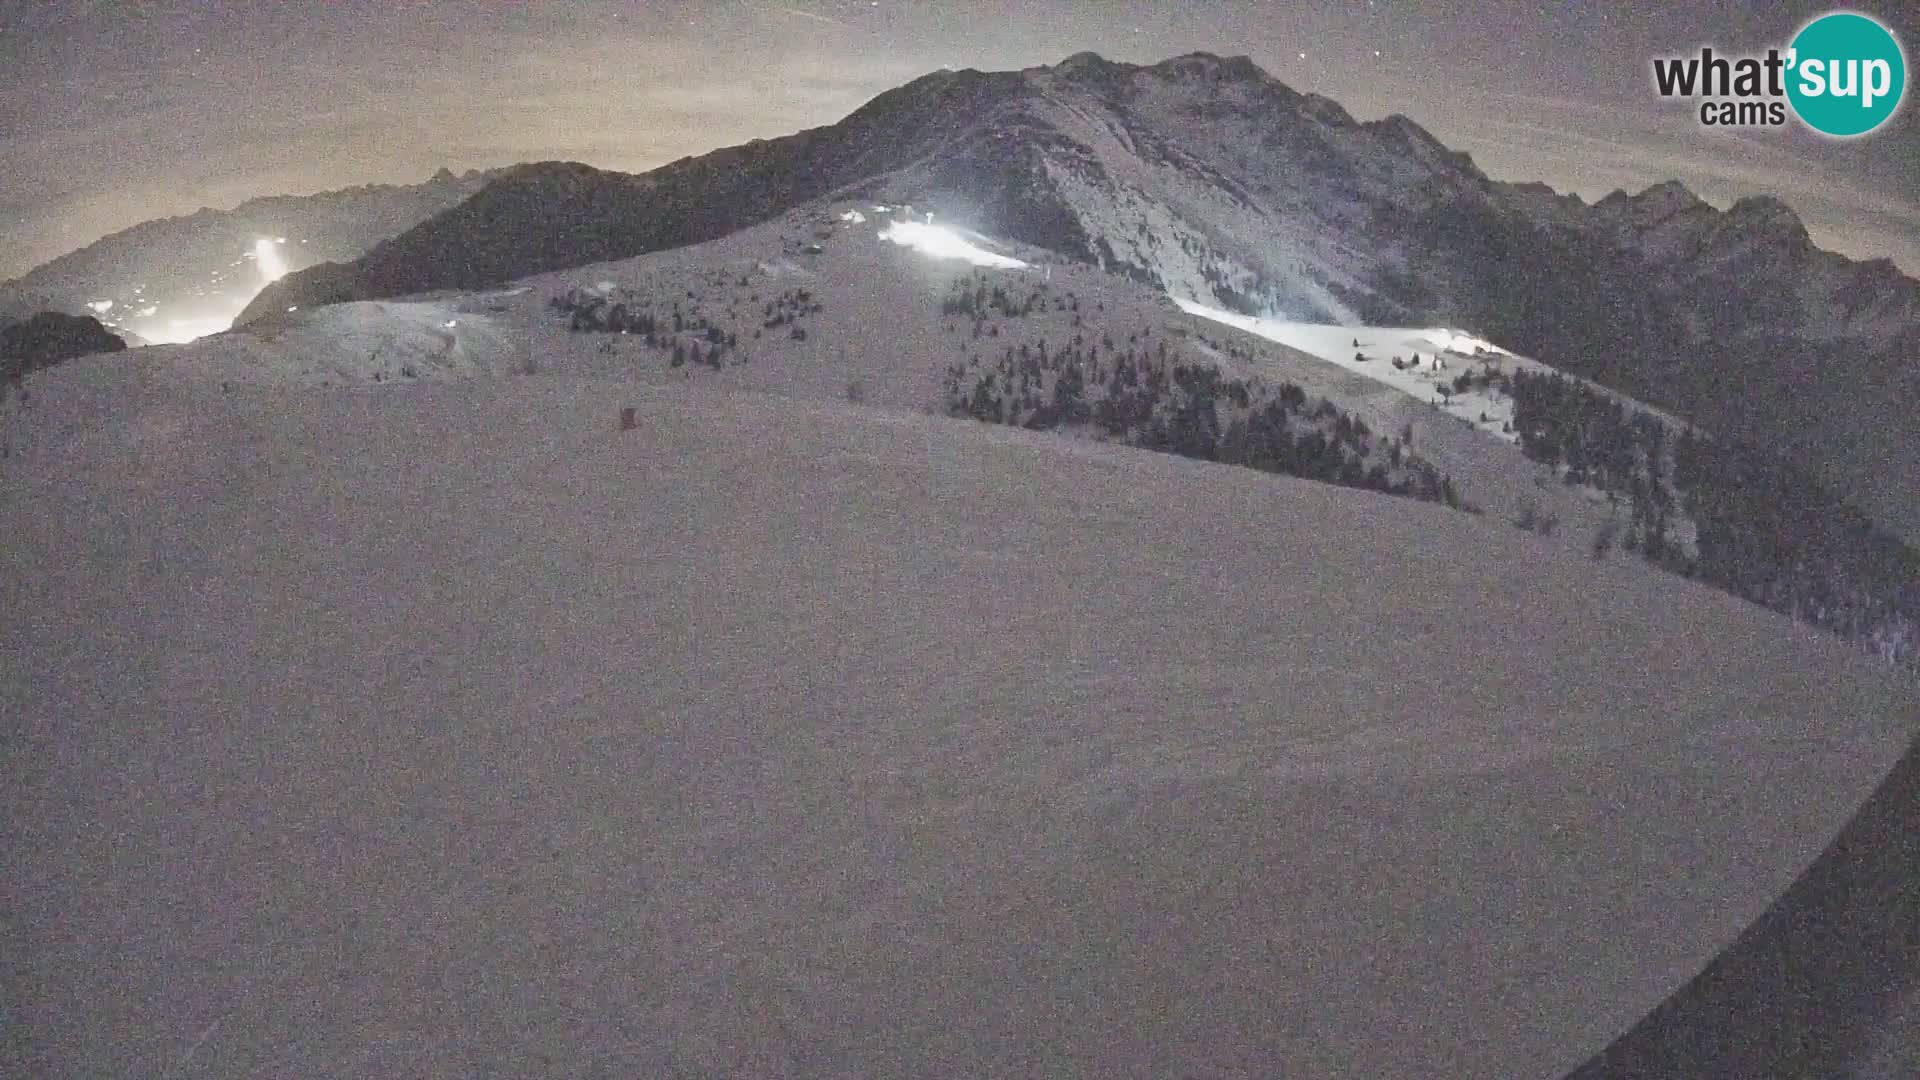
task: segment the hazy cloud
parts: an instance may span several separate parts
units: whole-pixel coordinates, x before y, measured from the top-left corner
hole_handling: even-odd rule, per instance
[[[1145,63],[1196,48],[1247,53],[1288,83],[1336,98],[1362,119],[1403,111],[1502,179],[1538,179],[1590,197],[1678,177],[1713,203],[1763,191],[1785,196],[1819,238],[1853,254],[1890,254],[1910,272],[1920,271],[1920,205],[1912,165],[1920,149],[1912,105],[1894,130],[1850,148],[1815,143],[1792,132],[1703,133],[1685,108],[1647,99],[1647,50],[1717,37],[1762,40],[1795,24],[1798,9],[1781,14],[1582,5],[1547,10],[1521,0],[1490,0],[1473,11],[1409,14],[1386,5],[1226,3],[1175,10],[1146,0],[958,6],[747,0],[587,0],[535,5],[506,0],[343,0],[311,5],[188,0],[111,3],[88,0],[0,3],[0,275],[8,275],[140,220],[273,194],[422,179],[442,165],[456,170],[559,157],[633,171],[731,144],[833,122],[884,90],[944,65],[1005,69],[1056,61],[1081,48]]]

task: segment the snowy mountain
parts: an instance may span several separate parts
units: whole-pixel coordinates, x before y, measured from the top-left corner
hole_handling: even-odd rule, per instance
[[[1793,213],[1775,199],[1748,199],[1720,212],[1673,183],[1589,205],[1541,186],[1497,183],[1404,116],[1359,123],[1331,100],[1289,89],[1245,59],[1193,54],[1150,66],[1121,65],[1084,52],[1058,65],[1017,72],[941,71],[885,93],[838,124],[684,160],[637,177],[555,162],[514,169],[464,204],[344,264],[298,274],[263,294],[242,319],[291,306],[493,285],[531,274],[715,238],[829,194],[916,205],[939,217],[1136,277],[1179,298],[1242,313],[1321,323],[1466,327],[1561,369],[1590,376],[1708,425],[1783,446],[1912,536],[1920,536],[1920,474],[1889,475],[1881,461],[1914,459],[1920,435],[1899,420],[1920,386],[1920,286],[1883,261],[1860,263],[1815,249]]]
[[[153,342],[176,342],[224,329],[263,286],[287,272],[325,261],[355,258],[375,244],[452,207],[483,188],[495,173],[470,171],[460,176],[444,169],[422,184],[372,185],[311,195],[258,198],[229,210],[203,209],[193,214],[151,221],[109,236],[0,285],[0,317],[24,318],[43,309],[97,317],[114,329]]]
[[[1260,192],[1159,134],[1194,78],[1268,97],[1330,131],[1356,207],[1410,182],[1444,215],[1463,162],[1400,122],[1346,127],[1332,104],[1255,84],[1249,65],[1200,57],[1137,70],[1082,57],[1049,72],[940,76],[886,96],[847,124],[626,178],[576,166],[524,166],[376,250],[264,293],[246,324],[199,340],[36,366],[0,383],[0,802],[4,902],[19,931],[0,959],[4,1075],[1214,1075],[1559,1076],[1591,1059],[1734,944],[1825,848],[1911,743],[1920,705],[1911,676],[1833,637],[1911,648],[1920,560],[1800,483],[1616,392],[1563,376],[1472,322],[1371,319],[1391,289],[1364,252],[1294,229],[1286,279],[1221,261],[1280,188]],[[1139,88],[1139,128],[1109,130],[1105,161],[1076,157],[1100,115],[1068,116],[1074,82]],[[1681,250],[1684,193],[1670,190],[1606,209],[1626,243]],[[1080,134],[981,135],[969,109],[1011,126],[1035,100]],[[1310,159],[1309,139],[1286,122],[1273,137]]]
[[[646,384],[700,382],[814,400],[854,399],[886,408],[964,416],[1434,501],[1516,523],[1554,546],[1601,555],[1615,549],[1848,638],[1889,660],[1920,660],[1920,554],[1866,520],[1852,504],[1780,454],[1706,433],[1674,416],[1450,326],[1359,327],[1250,316],[1171,297],[1152,285],[1035,247],[927,221],[928,211],[871,202],[824,201],[703,244],[523,278],[509,288],[440,292],[405,300],[352,301],[284,310],[186,347],[155,349],[148,367],[229,385],[361,386],[522,375],[617,377]]]
[[[1124,359],[1171,374],[1182,365],[1248,384],[1249,401],[1218,406],[1222,434],[1287,386],[1298,388],[1303,413],[1324,405],[1347,417],[1354,465],[1385,470],[1379,485],[1432,484],[1428,492],[1506,519],[1533,502],[1568,525],[1556,543],[1577,551],[1614,510],[1597,491],[1545,481],[1551,471],[1528,463],[1514,445],[1511,404],[1495,392],[1441,393],[1467,370],[1528,366],[1530,362],[1495,349],[1476,357],[1471,339],[1440,328],[1366,333],[1366,347],[1379,361],[1359,364],[1326,345],[1347,343],[1343,327],[1306,327],[1292,340],[1197,307],[1189,312],[1152,286],[1038,248],[924,222],[925,213],[886,203],[816,202],[711,242],[517,279],[510,287],[290,308],[187,346],[152,349],[148,361],[180,378],[240,385],[359,386],[521,375],[624,378],[647,384],[703,383],[812,400],[858,399],[883,408],[936,413],[965,411],[948,390],[949,380],[965,379],[969,395],[984,377],[1010,410],[1022,396],[1002,367],[1036,364],[1026,395],[1054,396],[1058,360],[1091,374]],[[1152,444],[1170,415],[1168,398],[1130,423],[1065,422],[1066,434]],[[1089,409],[1110,395],[1104,384],[1086,390]],[[1298,423],[1336,430],[1331,414]]]

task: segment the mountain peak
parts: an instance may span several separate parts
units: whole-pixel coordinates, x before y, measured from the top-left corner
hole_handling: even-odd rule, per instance
[[[1677,180],[1669,180],[1650,186],[1636,196],[1632,196],[1632,201],[1642,206],[1662,209],[1668,212],[1676,212],[1704,205],[1703,201],[1681,182]]]
[[[1625,219],[1641,227],[1659,224],[1682,214],[1711,210],[1710,206],[1677,179],[1651,185],[1633,196],[1618,188],[1594,204],[1594,208]]]
[[[1778,198],[1770,195],[1755,195],[1739,198],[1728,210],[1728,215],[1757,225],[1779,228],[1788,231],[1804,231],[1803,223],[1792,209]]]
[[[1447,147],[1415,121],[1403,114],[1396,113],[1365,125],[1402,143],[1447,152]]]
[[[1107,60],[1094,51],[1088,50],[1072,54],[1055,66],[1055,70],[1063,74],[1071,74],[1088,70],[1106,70],[1121,66]]]
[[[1092,51],[1081,51],[1070,56],[1051,68],[1037,69],[1077,85],[1117,89],[1131,75],[1141,69],[1135,65],[1111,61]]]
[[[1722,219],[1722,227],[1728,234],[1740,238],[1741,243],[1758,243],[1768,247],[1805,255],[1813,250],[1811,237],[1798,215],[1782,201],[1770,195],[1757,195],[1740,198],[1728,209]]]
[[[1246,55],[1225,57],[1209,52],[1197,51],[1168,59],[1149,69],[1164,75],[1177,77],[1195,75],[1219,79],[1265,81],[1270,77]]]

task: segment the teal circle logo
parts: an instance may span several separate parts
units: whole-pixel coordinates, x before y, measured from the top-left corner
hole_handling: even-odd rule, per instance
[[[1901,46],[1889,29],[1870,17],[1850,12],[1838,12],[1819,17],[1803,27],[1790,45],[1787,96],[1797,115],[1814,130],[1836,137],[1852,137],[1875,130],[1893,115],[1902,101],[1906,85],[1906,62]]]

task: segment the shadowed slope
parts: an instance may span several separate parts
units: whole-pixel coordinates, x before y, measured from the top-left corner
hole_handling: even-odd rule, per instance
[[[1908,1075],[1920,1051],[1920,1032],[1908,1007],[1920,979],[1920,754],[1911,749],[1814,866],[1703,972],[1572,1077],[1576,1080],[1661,1076],[1764,1076],[1785,1078],[1851,1075]],[[1888,1058],[1903,1056],[1908,1065],[1900,1069]]]

